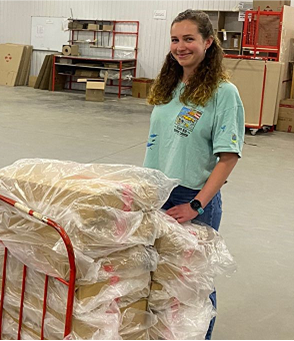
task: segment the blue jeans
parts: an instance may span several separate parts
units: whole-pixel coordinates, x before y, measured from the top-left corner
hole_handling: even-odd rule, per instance
[[[199,216],[192,220],[192,223],[202,222],[205,223],[213,228],[218,231],[221,219],[222,213],[222,203],[220,190],[212,199],[205,208],[203,214]],[[169,198],[162,208],[166,210],[174,206],[182,204],[187,203],[193,199],[199,192],[199,190],[194,190],[181,186],[177,186],[171,193]],[[211,320],[205,339],[207,340],[211,340],[212,333],[215,322],[215,317]],[[213,305],[216,309],[216,290],[210,296]]]

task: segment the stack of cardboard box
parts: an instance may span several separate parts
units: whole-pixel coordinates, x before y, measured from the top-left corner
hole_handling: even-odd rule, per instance
[[[72,330],[72,337],[80,339],[132,339],[167,338],[172,334],[182,338],[203,337],[214,312],[208,296],[213,289],[212,277],[218,272],[218,266],[231,264],[232,260],[225,247],[211,228],[183,227],[164,213],[160,209],[178,182],[167,177],[159,171],[132,166],[93,164],[82,164],[50,160],[20,160],[19,162],[0,170],[0,186],[1,194],[17,199],[23,204],[54,219],[63,226],[73,244],[77,269]],[[41,225],[17,212],[11,206],[0,206],[0,239],[9,250],[6,291],[4,305],[4,334],[7,339],[15,337],[6,324],[17,325],[22,277],[22,263],[28,265],[23,316],[24,335],[39,339],[43,301],[44,273],[54,277],[69,279],[69,266],[63,242],[54,229]],[[45,323],[45,338],[50,339],[62,339],[67,293],[67,287],[51,277],[48,284],[49,290]],[[187,323],[195,314],[194,324],[198,324],[194,331]],[[156,285],[160,288],[155,298],[153,289]],[[173,318],[175,306],[180,320]],[[173,325],[181,329],[181,334],[175,333]],[[151,274],[153,279],[150,297]],[[151,310],[147,311],[149,301]],[[185,321],[186,326],[181,325]]]
[[[169,180],[159,172],[128,166],[86,165],[48,160],[30,160],[21,162],[1,170],[1,190],[10,187],[8,195],[17,197],[25,204],[55,219],[64,227],[71,239],[75,250],[77,273],[76,283],[73,331],[79,338],[92,338],[95,333],[106,333],[109,328],[109,318],[119,321],[122,314],[124,323],[111,325],[114,339],[119,332],[124,338],[132,338],[132,334],[139,331],[130,326],[141,325],[140,332],[145,333],[148,328],[151,314],[147,312],[147,299],[150,289],[150,273],[157,268],[158,255],[153,246],[156,236],[156,228],[150,222],[148,210],[161,206],[174,186],[175,180]],[[41,272],[57,277],[68,279],[69,268],[63,244],[56,232],[17,215],[7,208],[0,207],[0,216],[12,215],[1,227],[0,237],[11,253],[27,265],[37,279],[36,273]],[[59,328],[59,335],[55,326],[60,326],[64,318],[64,308],[66,304],[66,294],[60,289],[61,284],[51,282],[50,287],[51,292],[48,304],[48,324],[46,328],[47,337],[51,339],[60,338],[63,329]],[[33,283],[26,285],[28,294],[24,310],[26,331],[32,330],[37,334],[40,330],[40,319],[36,319],[36,315],[41,315],[42,303],[42,294],[38,295]],[[9,284],[9,290],[4,308],[9,317],[17,321],[15,310],[19,290]],[[114,305],[118,307],[110,317],[107,308]],[[90,317],[96,315],[102,318],[93,325]],[[13,266],[11,272],[20,274],[19,267]],[[7,275],[8,282],[17,283],[11,278]],[[21,200],[21,192],[26,195]],[[133,309],[137,314],[130,314]],[[35,279],[37,286],[39,281]]]
[[[107,85],[108,72],[105,72],[104,75],[103,80],[102,78],[98,78],[96,79],[91,77],[97,77],[98,77],[99,73],[99,71],[89,71],[77,70],[75,75],[86,75],[83,77],[89,77],[91,78],[84,78],[78,79],[78,82],[85,83],[86,83],[86,101],[102,102],[104,101],[105,91],[106,83]],[[96,74],[97,72],[97,76],[95,76]]]
[[[213,277],[229,268],[234,269],[235,264],[222,239],[218,233],[209,226],[186,223],[182,226],[166,216],[161,215],[161,229],[165,232],[155,241],[155,246],[159,254],[159,264],[152,277],[151,292],[149,298],[149,306],[151,310],[158,318],[158,323],[150,328],[151,339],[204,339],[211,319],[216,314],[208,296],[214,289]]]

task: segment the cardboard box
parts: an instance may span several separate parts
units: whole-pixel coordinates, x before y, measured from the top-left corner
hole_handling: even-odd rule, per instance
[[[106,31],[113,31],[113,27],[115,26],[111,25],[107,25],[103,24],[103,30]]]
[[[284,5],[288,5],[289,6],[291,5],[291,1],[269,1],[271,0],[263,1],[256,1],[254,0],[253,3],[253,8],[254,10],[258,10],[258,7],[260,7],[260,10],[263,11],[281,11],[281,10]]]
[[[75,71],[75,76],[81,77],[98,78],[99,76],[99,71],[95,71],[82,69],[79,69]]]
[[[105,88],[107,80],[108,74],[108,72],[105,73],[104,81],[95,81],[87,80],[86,85],[86,100],[88,101],[103,102],[104,100]]]
[[[43,301],[40,300],[32,289],[26,286],[26,289],[24,305],[24,317],[22,326],[27,332],[27,329],[38,335],[41,325],[41,319],[43,308]],[[65,306],[59,306],[60,310],[58,311],[51,306],[49,301],[46,307],[48,320],[45,327],[48,339],[57,339],[58,334],[63,334],[63,330],[57,331],[52,327],[55,325],[62,325],[65,320]],[[77,335],[83,339],[92,339],[93,335],[98,329],[99,322],[94,324],[91,323],[91,319],[94,315],[89,312],[89,322],[78,318],[80,317],[73,316],[72,325],[72,329]],[[16,287],[11,281],[7,281],[6,284],[10,288],[6,292],[7,300],[5,308],[5,313],[10,312],[18,324],[19,307],[18,305],[20,301],[21,294],[20,287]],[[125,307],[119,309],[123,315],[121,323],[122,330],[130,321],[130,316],[127,314],[123,314],[127,309],[131,308],[143,311],[147,311],[148,300],[144,298],[132,303]],[[132,320],[132,324],[140,326],[146,324],[146,315],[138,313],[131,316]],[[50,279],[49,281],[49,293],[50,291]],[[2,280],[0,277],[0,284],[2,284]],[[64,302],[59,301],[60,304]],[[38,339],[36,336],[34,339]]]
[[[120,63],[112,63],[114,62],[110,63],[104,62],[103,64],[105,68],[114,69],[119,69],[120,67]],[[122,69],[132,67],[134,66],[134,62],[123,62],[122,65]]]
[[[77,45],[63,45],[62,50],[62,54],[66,56],[78,56],[79,54],[79,46]]]
[[[29,81],[28,86],[30,87],[34,87],[37,79],[37,76],[29,76]]]
[[[161,290],[162,290],[163,286],[159,283],[152,281],[151,284],[150,290],[154,291]]]
[[[33,46],[29,45],[25,45],[18,73],[15,85],[18,86],[23,86],[27,85],[30,71],[31,59],[32,54],[33,50]]]
[[[99,29],[99,25],[95,24],[88,24],[88,30],[94,30],[95,31]]]
[[[87,81],[86,86],[86,100],[89,101],[103,102],[104,101],[105,83],[103,82],[97,82]]]
[[[83,24],[75,21],[70,22],[68,24],[68,28],[70,29],[74,29],[79,30],[83,29]]]
[[[230,81],[238,88],[245,110],[245,125],[259,125],[261,102],[263,86],[265,67],[265,62],[257,60],[248,60],[224,58],[224,65],[231,75]],[[277,102],[282,81],[280,77],[283,66],[283,63],[277,62],[266,62],[267,67],[264,91],[264,99],[262,109],[262,120],[261,125],[267,125],[271,126],[275,124],[274,122],[275,118],[276,108],[279,104]]]
[[[96,206],[108,206],[124,210],[137,211],[142,209],[142,202],[144,202],[144,207],[148,210],[159,202],[158,188],[144,181],[141,183],[137,177],[129,178],[127,189],[119,181],[119,176],[113,176],[113,181],[110,180],[106,182],[99,181],[97,172],[101,173],[100,167],[104,169],[104,167],[93,165],[94,172],[88,171],[82,167],[80,171],[71,176],[63,176],[67,173],[72,174],[74,167],[78,167],[76,163],[61,164],[61,165],[49,162],[40,163],[36,162],[33,173],[31,164],[24,165],[14,173],[5,171],[5,168],[0,170],[0,180],[7,186],[11,188],[11,195],[15,195],[20,190],[30,194],[30,199],[33,202],[39,202],[46,198],[50,198],[50,204],[68,206],[78,199],[80,205],[86,204],[83,214],[90,218],[96,218],[95,209]],[[89,182],[90,179],[96,180],[95,183]],[[17,182],[18,190],[14,189]],[[53,168],[51,172],[50,167]]]
[[[294,62],[294,38],[291,38],[290,41],[290,61]]]
[[[280,103],[279,114],[276,129],[278,131],[293,133],[294,133],[294,99],[288,99],[286,100],[282,100]]]
[[[132,89],[132,95],[133,97],[142,98],[147,98],[149,91],[153,81],[152,79],[144,78],[133,78]]]
[[[146,332],[142,327],[146,325],[147,320],[148,322],[148,317],[144,311],[147,311],[148,303],[147,299],[141,299],[123,308],[119,308],[122,314],[122,318],[120,328],[121,336],[123,340],[141,340],[148,339]],[[126,311],[129,307],[131,311],[130,312]],[[133,312],[131,309],[137,309]],[[130,316],[132,320],[130,322]]]
[[[114,69],[118,69],[120,68],[120,64],[118,63],[104,63],[106,62],[103,63],[105,68]],[[122,65],[125,66],[125,64]]]
[[[285,99],[283,100],[280,101],[280,106],[294,106],[294,99]]]
[[[21,63],[25,47],[25,45],[9,44],[0,44],[0,85],[15,86],[16,84],[17,77]]]
[[[60,75],[56,74],[55,77],[55,91],[60,91],[64,89],[66,81],[66,76],[64,75]]]

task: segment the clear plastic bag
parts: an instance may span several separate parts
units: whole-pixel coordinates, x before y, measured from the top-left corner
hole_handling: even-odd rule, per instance
[[[156,219],[160,221],[160,227],[159,238],[155,241],[155,246],[159,254],[161,259],[178,267],[188,269],[192,272],[199,273],[210,277],[214,277],[225,272],[229,273],[236,270],[236,264],[220,234],[210,226],[200,223],[188,223],[180,224],[171,217],[167,215],[162,211],[158,211]]]
[[[117,208],[125,211],[148,210],[161,207],[167,199],[172,189],[178,184],[178,180],[169,179],[161,172],[156,170],[128,165],[92,164],[80,164],[75,162],[44,159],[24,159],[0,170],[0,186],[24,203],[30,203],[32,208],[45,214],[55,205],[66,207],[73,204],[78,205],[84,205],[84,212],[91,213],[93,205]]]
[[[10,166],[0,170],[0,193],[52,218],[64,228],[70,238],[74,248],[77,272],[73,316],[73,329],[68,339],[194,339],[203,338],[214,312],[209,297],[214,288],[213,280],[216,275],[235,269],[235,264],[221,236],[211,228],[203,225],[181,224],[160,210],[173,188],[178,184],[177,180],[169,179],[159,171],[132,166],[116,165],[82,164],[51,160],[29,159],[19,161]],[[69,269],[66,249],[57,232],[42,223],[6,204],[0,204],[0,241],[9,249],[7,268],[7,294],[4,301],[4,322],[14,331],[18,316],[22,279],[23,264],[27,264],[26,293],[23,318],[24,337],[30,339],[40,327],[43,306],[44,286],[44,274],[49,274],[47,309],[45,324],[45,338],[62,339],[68,288],[53,277],[68,279]],[[150,290],[151,272],[154,279],[161,284],[160,290]],[[3,326],[8,338],[12,338],[8,326]],[[0,247],[0,266],[2,261],[4,247]],[[148,299],[150,311],[146,311]]]
[[[178,303],[173,305],[161,312],[157,313],[158,323],[150,328],[149,331],[151,338],[155,340],[161,339],[170,340],[204,340],[206,335],[211,318],[215,316],[214,308],[209,300],[202,305],[198,305],[197,307],[189,307]]]

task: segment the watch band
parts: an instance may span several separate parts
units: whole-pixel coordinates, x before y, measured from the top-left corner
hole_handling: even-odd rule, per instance
[[[198,212],[199,215],[202,215],[204,212],[204,208],[203,210],[202,205],[200,201],[196,199],[192,199],[190,202],[190,205],[193,210]]]

